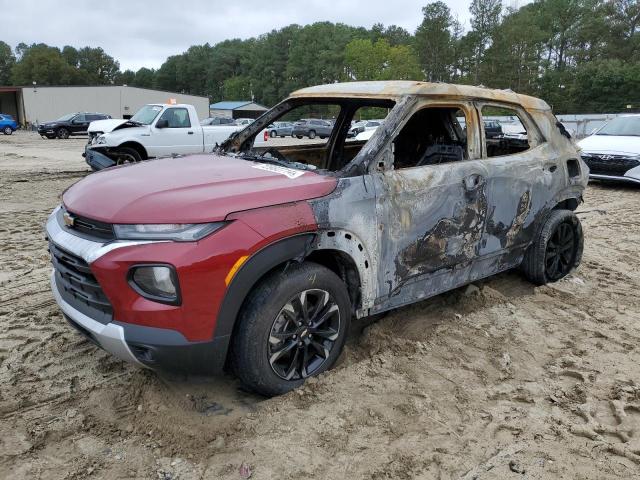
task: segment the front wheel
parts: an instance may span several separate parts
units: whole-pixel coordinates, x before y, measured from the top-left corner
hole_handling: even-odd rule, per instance
[[[342,351],[350,323],[351,305],[345,284],[336,274],[324,267],[310,261],[301,264],[291,265],[283,271],[276,272],[263,279],[248,298],[240,314],[232,342],[230,359],[233,370],[247,388],[268,396],[283,394],[303,384],[306,378],[320,374],[333,366]]]
[[[10,127],[8,126],[3,129],[4,136],[5,135],[12,135],[13,131],[14,130]]]
[[[532,244],[527,251],[521,266],[526,277],[532,282],[538,285],[542,285],[559,280],[567,275],[579,265],[582,257],[583,247],[583,233],[580,221],[572,211],[566,210],[552,210],[537,233]]]
[[[69,130],[65,128],[59,128],[56,133],[57,134],[57,138],[62,139],[68,139],[70,134]]]
[[[123,165],[132,163],[136,163],[141,161],[141,157],[139,153],[135,149],[127,147],[122,147],[117,150],[116,155],[117,155],[116,162],[117,165]]]
[[[315,139],[316,135],[316,132],[312,130],[310,132],[309,130],[308,137],[310,139]]]
[[[273,129],[270,133],[270,137],[273,138],[275,138],[277,136],[277,132],[274,130]]]

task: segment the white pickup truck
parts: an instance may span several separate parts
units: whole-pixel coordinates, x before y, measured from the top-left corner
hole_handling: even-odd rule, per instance
[[[85,149],[84,157],[93,170],[98,170],[115,165],[137,162],[152,158],[210,152],[219,144],[223,142],[233,133],[244,128],[247,125],[223,125],[201,126],[195,108],[187,104],[151,104],[143,106],[130,120],[118,120],[114,119],[94,121],[88,127],[89,141]],[[258,142],[267,142],[268,136],[265,131],[256,137]]]

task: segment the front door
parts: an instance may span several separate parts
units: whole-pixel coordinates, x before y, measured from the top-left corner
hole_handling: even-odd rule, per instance
[[[466,283],[483,234],[487,209],[486,185],[487,171],[480,157],[480,145],[477,132],[477,117],[471,105],[434,105],[431,103],[417,107],[410,119],[398,128],[388,151],[393,164],[373,174],[376,190],[376,200],[379,225],[380,266],[378,275],[379,295],[375,311],[394,307],[428,297]]]
[[[85,114],[79,114],[74,117],[72,121],[71,120],[70,132],[74,134],[86,134],[88,130],[89,122]]]
[[[155,157],[160,156],[167,156],[175,154],[203,153],[203,139],[202,128],[198,125],[192,125],[190,119],[188,109],[180,107],[167,108],[156,122],[156,124],[161,120],[167,120],[168,124],[166,128],[159,129],[154,126],[151,132],[152,139],[149,151],[150,155]]]

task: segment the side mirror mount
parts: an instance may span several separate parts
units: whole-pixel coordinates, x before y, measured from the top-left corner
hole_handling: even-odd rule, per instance
[[[159,120],[158,120],[155,126],[158,129],[162,129],[167,128],[169,127],[168,120],[166,119],[161,119]]]

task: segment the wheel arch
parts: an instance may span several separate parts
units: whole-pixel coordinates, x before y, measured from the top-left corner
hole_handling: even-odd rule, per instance
[[[127,141],[119,145],[115,148],[132,148],[136,150],[140,155],[143,160],[149,158],[146,150],[144,146],[138,142],[132,141]]]
[[[354,312],[358,316],[358,311],[369,308],[373,305],[372,280],[372,266],[364,246],[353,233],[341,230],[329,230],[327,231],[300,234],[280,240],[266,246],[254,254],[245,262],[232,279],[219,309],[213,339],[226,337],[229,342],[234,334],[240,312],[248,296],[258,283],[268,275],[278,269],[285,269],[290,262],[310,261],[323,266],[338,275],[346,284]]]

